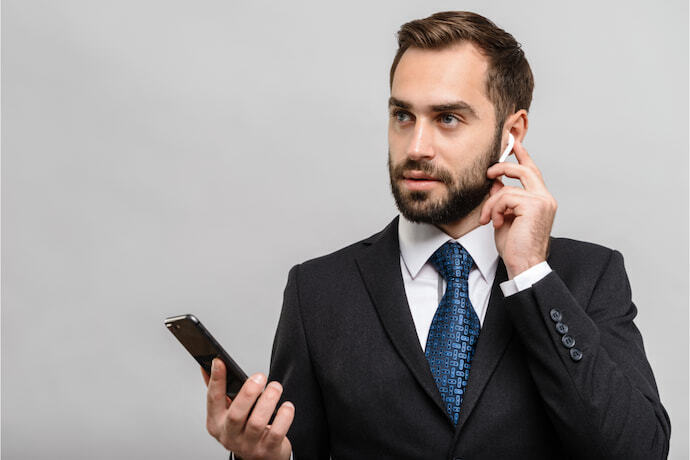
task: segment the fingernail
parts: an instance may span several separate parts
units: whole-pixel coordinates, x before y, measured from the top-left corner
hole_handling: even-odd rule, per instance
[[[212,373],[216,371],[217,366],[216,363],[216,359],[213,359],[211,365],[211,371]]]
[[[295,407],[290,401],[288,401],[284,403],[284,406],[291,407],[294,411]]]
[[[251,379],[258,384],[263,385],[265,381],[265,377],[260,373],[259,373],[252,376]]]

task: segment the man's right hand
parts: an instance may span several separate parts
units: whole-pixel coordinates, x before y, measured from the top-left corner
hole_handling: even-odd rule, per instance
[[[277,382],[272,382],[265,387],[267,378],[261,373],[253,375],[244,384],[233,401],[226,396],[226,369],[223,362],[216,357],[213,361],[210,379],[202,367],[203,378],[208,386],[207,397],[207,431],[227,449],[246,460],[288,460],[291,455],[291,445],[286,435],[294,417],[295,406],[288,401],[282,404],[275,417],[272,425],[267,425],[282,393],[282,386]],[[256,406],[251,409],[256,400]]]

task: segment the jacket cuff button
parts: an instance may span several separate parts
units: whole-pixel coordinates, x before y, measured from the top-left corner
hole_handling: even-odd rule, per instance
[[[581,360],[583,356],[583,354],[579,349],[575,348],[571,348],[570,351],[570,356],[573,361],[577,362]]]
[[[568,327],[565,323],[561,322],[558,322],[556,325],[556,330],[562,335],[567,333],[568,331]]]
[[[552,309],[551,309],[549,314],[550,314],[551,319],[555,322],[557,322],[561,321],[562,317],[562,315],[560,311],[554,308]]]
[[[575,341],[573,337],[569,335],[565,334],[561,339],[561,340],[563,344],[566,348],[570,348],[574,347],[575,343]]]

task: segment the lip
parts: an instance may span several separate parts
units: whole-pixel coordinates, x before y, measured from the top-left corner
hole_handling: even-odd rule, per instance
[[[412,190],[427,190],[431,189],[441,182],[441,181],[433,179],[412,179],[404,178],[403,181],[407,189]]]
[[[405,179],[430,180],[434,181],[438,181],[438,179],[434,177],[424,173],[423,172],[414,170],[415,171],[409,171],[404,173],[403,176]]]

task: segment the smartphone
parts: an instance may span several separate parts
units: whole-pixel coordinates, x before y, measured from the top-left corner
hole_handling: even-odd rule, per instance
[[[210,376],[211,372],[211,363],[214,358],[220,358],[225,364],[227,371],[226,395],[233,400],[248,377],[245,373],[235,362],[194,315],[188,314],[166,318],[164,322],[169,331],[175,336]]]

